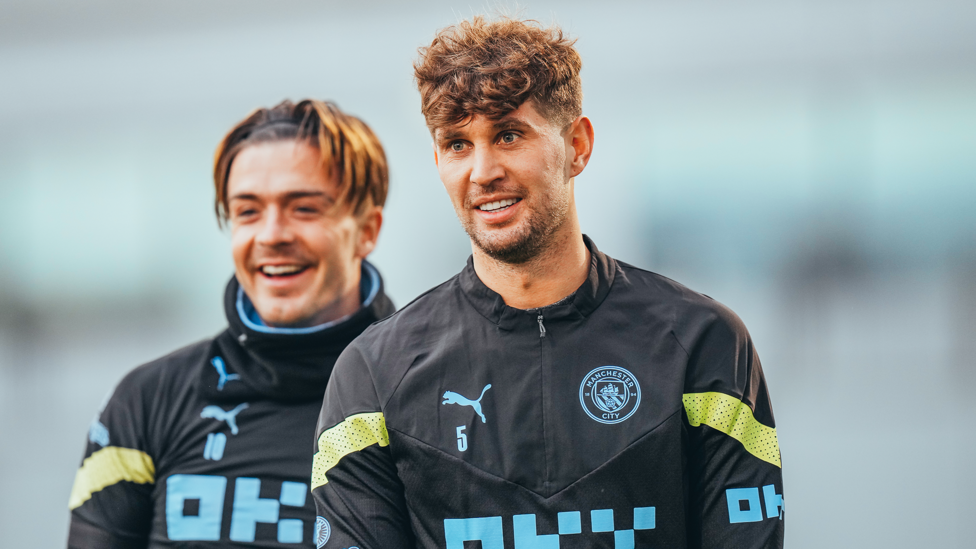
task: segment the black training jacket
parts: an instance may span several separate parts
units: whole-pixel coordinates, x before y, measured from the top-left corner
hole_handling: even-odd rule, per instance
[[[264,327],[235,279],[226,286],[225,309],[229,327],[215,338],[196,343],[133,370],[120,382],[90,426],[84,460],[76,476],[70,499],[71,519],[68,547],[82,549],[254,547],[258,548],[313,547],[315,512],[308,485],[312,461],[307,449],[331,369],[342,350],[370,324],[395,310],[383,291],[378,271],[364,262],[362,292],[365,306],[345,320],[312,328],[286,330]]]
[[[729,309],[666,278],[611,259],[584,237],[592,258],[588,278],[572,296],[554,305],[531,311],[513,309],[478,279],[471,260],[461,273],[365,331],[340,356],[327,389],[317,431],[312,488],[321,526],[316,540],[319,547],[372,549],[427,548],[447,549],[700,548],[779,548],[783,542],[783,494],[780,454],[770,402],[760,363],[744,325]]]

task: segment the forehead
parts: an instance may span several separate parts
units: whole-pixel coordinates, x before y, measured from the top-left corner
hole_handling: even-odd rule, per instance
[[[307,192],[316,191],[324,191],[331,195],[335,189],[336,183],[330,172],[322,164],[318,148],[306,142],[297,140],[282,140],[248,145],[237,154],[232,162],[227,182],[227,195],[231,199],[240,194],[259,195],[283,193],[299,191]]]
[[[454,139],[482,132],[489,133],[505,129],[518,127],[539,130],[547,129],[551,125],[549,121],[538,112],[532,100],[528,100],[517,109],[497,118],[490,118],[482,114],[471,115],[456,124],[434,128],[432,133],[435,140],[441,141]]]

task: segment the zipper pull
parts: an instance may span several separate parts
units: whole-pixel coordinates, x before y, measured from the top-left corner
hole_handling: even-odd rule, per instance
[[[539,314],[537,318],[539,326],[540,332],[540,338],[544,338],[546,333],[546,330],[543,323],[543,315]]]

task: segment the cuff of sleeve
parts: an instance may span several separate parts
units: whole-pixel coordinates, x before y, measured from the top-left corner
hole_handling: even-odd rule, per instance
[[[145,549],[147,545],[147,539],[117,536],[96,526],[72,516],[68,539],[68,549],[102,549],[106,548],[121,549]]]

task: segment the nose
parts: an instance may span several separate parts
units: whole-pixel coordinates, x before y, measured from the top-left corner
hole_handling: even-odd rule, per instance
[[[294,239],[294,234],[289,225],[286,217],[280,209],[275,207],[270,207],[266,212],[262,220],[262,224],[256,236],[256,242],[261,245],[268,246],[277,246],[289,243]]]
[[[483,187],[491,185],[494,182],[503,178],[505,174],[503,166],[498,160],[490,147],[476,147],[473,153],[472,159],[473,163],[469,178],[472,183]]]

